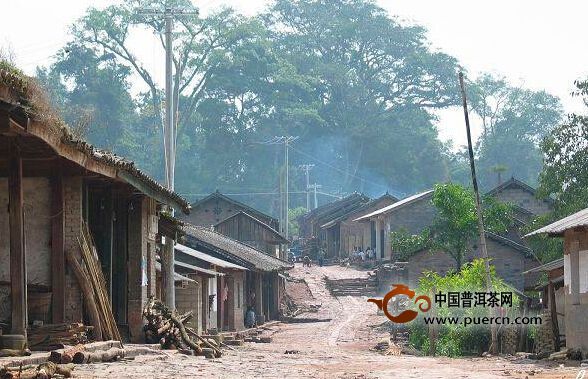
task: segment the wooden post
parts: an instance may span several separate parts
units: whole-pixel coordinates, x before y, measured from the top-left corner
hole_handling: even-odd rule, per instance
[[[429,325],[429,352],[428,352],[430,356],[435,356],[436,354],[436,343],[438,334],[437,331],[437,326],[434,322]],[[437,314],[436,309],[435,307],[432,307],[431,312],[431,319],[435,318]],[[433,297],[436,292],[435,288],[434,289],[433,287],[432,292]]]
[[[459,72],[459,82],[462,96],[462,100],[466,127],[471,174],[476,203],[476,208],[478,219],[479,245],[480,251],[485,262],[486,290],[489,294],[492,290],[492,285],[489,260],[487,249],[484,225],[484,220],[482,206],[480,198],[476,173],[475,166],[475,162],[471,135],[467,102],[463,73]],[[498,350],[497,326],[495,324],[491,324],[491,343],[488,351],[495,355]],[[496,312],[491,307],[490,312],[490,317],[496,316]]]
[[[257,323],[261,324],[263,312],[263,301],[262,278],[262,274],[258,272],[254,274],[255,276],[255,311],[257,319]]]
[[[8,182],[9,188],[9,217],[10,239],[10,278],[11,288],[12,334],[18,334],[26,336],[27,314],[27,297],[25,254],[24,222],[23,203],[22,168],[22,161],[19,148],[13,140],[10,145],[10,157]]]
[[[55,324],[65,322],[65,264],[64,241],[64,219],[63,208],[64,200],[62,171],[59,162],[58,162],[50,181],[52,194],[51,203],[51,258],[52,310],[52,322]]]
[[[556,302],[554,285],[552,281],[549,281],[548,287],[549,299],[549,305],[551,317],[552,327],[554,338],[554,343],[555,351],[559,351],[560,345],[560,336],[557,315]]]

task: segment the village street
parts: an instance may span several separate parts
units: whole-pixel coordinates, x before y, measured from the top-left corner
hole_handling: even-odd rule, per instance
[[[551,368],[545,363],[537,364],[528,360],[509,360],[502,358],[468,358],[458,359],[384,355],[370,350],[386,333],[373,327],[387,321],[384,316],[377,315],[376,308],[366,302],[366,297],[331,297],[325,286],[323,276],[338,279],[361,276],[364,272],[338,266],[304,268],[299,264],[290,273],[292,277],[304,278],[314,298],[306,298],[309,302],[322,304],[317,313],[309,313],[298,316],[332,320],[328,322],[280,324],[269,327],[265,334],[272,337],[272,343],[247,343],[234,351],[226,350],[223,358],[215,359],[182,355],[174,351],[164,352],[159,355],[143,355],[133,360],[107,364],[78,365],[74,376],[82,378],[311,378],[470,378],[575,378],[579,368],[561,368],[554,363]],[[298,301],[304,301],[304,291],[295,290]]]

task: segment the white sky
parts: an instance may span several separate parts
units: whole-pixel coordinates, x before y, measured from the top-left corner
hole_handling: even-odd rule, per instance
[[[586,47],[585,16],[588,10],[588,2],[584,0],[503,0],[483,1],[461,0],[377,0],[378,4],[402,19],[426,26],[431,46],[456,57],[467,69],[470,75],[474,76],[481,72],[489,72],[505,76],[511,83],[538,90],[543,89],[561,98],[566,112],[583,111],[580,101],[569,96],[575,79],[588,77],[588,51]],[[74,20],[82,15],[88,6],[102,7],[114,2],[113,0],[54,0],[49,2],[40,0],[3,0],[3,17],[0,23],[0,47],[12,49],[18,65],[28,73],[33,73],[36,66],[51,63],[51,57],[68,39],[68,27]],[[439,128],[442,139],[452,140],[456,146],[465,143],[465,137],[461,109],[445,110],[440,116]],[[247,15],[252,15],[262,10],[269,1],[263,0],[193,0],[204,12],[222,5],[230,6]],[[164,63],[156,42],[141,38],[136,40],[136,49],[147,65],[156,71],[156,77],[161,77]]]

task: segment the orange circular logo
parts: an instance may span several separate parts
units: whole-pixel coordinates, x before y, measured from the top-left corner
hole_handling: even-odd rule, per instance
[[[395,316],[388,311],[388,302],[397,295],[405,295],[412,300],[415,296],[415,292],[405,285],[401,284],[394,284],[391,291],[390,291],[381,299],[373,299],[371,298],[366,301],[371,302],[376,304],[392,322],[399,323],[405,323],[413,320],[418,316],[418,312],[411,310],[406,310]],[[427,312],[431,307],[431,302],[429,296],[421,295],[414,299],[414,304],[418,304],[418,308],[422,312]],[[419,304],[417,303],[422,300],[424,301]]]

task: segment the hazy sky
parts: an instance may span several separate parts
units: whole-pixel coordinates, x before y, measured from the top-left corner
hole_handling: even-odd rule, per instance
[[[505,76],[512,83],[534,89],[543,89],[561,98],[567,112],[583,110],[579,100],[570,97],[574,79],[588,77],[588,51],[586,47],[585,16],[588,10],[588,0],[503,0],[483,1],[461,0],[378,0],[378,4],[401,19],[426,26],[431,47],[453,55],[467,68],[471,77],[481,72],[489,72]],[[88,0],[54,0],[50,2],[38,0],[3,0],[4,17],[0,25],[0,47],[8,47],[13,51],[17,64],[27,72],[31,74],[36,66],[50,63],[51,57],[68,39],[68,27],[89,6],[102,7],[115,1],[109,0],[92,1]],[[465,141],[461,110],[451,109],[440,114],[439,128],[442,139],[452,139],[457,146]],[[248,15],[256,14],[270,2],[263,0],[208,0],[193,2],[205,12],[210,9],[224,5],[230,6]],[[149,65],[161,75],[163,71],[163,62],[156,43],[138,40],[136,45]]]

